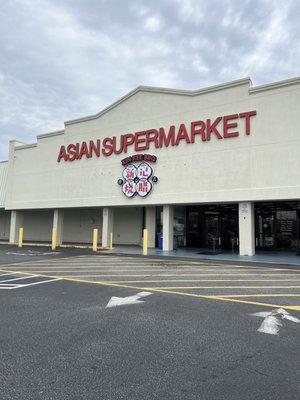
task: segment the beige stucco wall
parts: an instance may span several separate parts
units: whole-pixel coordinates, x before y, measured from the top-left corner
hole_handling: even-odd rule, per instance
[[[115,208],[114,211],[113,236],[113,244],[121,244],[125,245],[129,244],[133,244],[137,245],[141,243],[142,231],[142,207],[128,207],[123,209]]]
[[[23,214],[24,241],[51,242],[51,236],[53,220],[53,210],[26,210],[22,212]]]
[[[99,241],[101,240],[102,220],[102,209],[98,208],[94,209],[64,209],[63,226],[63,243],[77,243],[92,243],[92,230],[96,228],[99,229]]]
[[[87,208],[87,209],[64,209],[63,236],[63,243],[92,243],[92,231],[95,227],[99,230],[99,243],[101,243],[102,225],[102,208],[97,208],[91,209]],[[113,244],[139,244],[141,239],[142,231],[142,208],[136,207],[127,207],[126,209],[114,208],[113,213]]]
[[[91,207],[163,204],[181,204],[281,199],[300,199],[300,146],[299,123],[300,86],[299,80],[290,84],[249,92],[249,81],[244,81],[239,85],[192,96],[177,93],[140,91],[96,119],[66,125],[65,134],[39,138],[36,146],[16,148],[10,157],[9,174],[9,190],[6,202],[6,209],[73,207]],[[137,197],[126,199],[117,183],[117,179],[121,177],[122,167],[120,162],[127,154],[78,160],[73,162],[56,162],[60,145],[90,140],[153,128],[168,127],[172,124],[178,125],[183,122],[188,125],[192,121],[241,112],[256,109],[257,115],[251,119],[251,135],[247,136],[243,134],[235,138],[219,140],[213,137],[210,142],[201,142],[199,137],[195,144],[187,144],[182,141],[178,146],[158,149],[151,148],[147,153],[154,154],[159,158],[153,170],[159,180],[151,194],[145,198]],[[239,121],[239,130],[243,131],[244,121]],[[136,154],[131,147],[127,155]],[[89,237],[86,231],[83,237]]]

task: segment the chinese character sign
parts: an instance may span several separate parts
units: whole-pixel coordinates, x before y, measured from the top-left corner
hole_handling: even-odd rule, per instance
[[[123,179],[118,179],[118,184],[122,186],[122,191],[126,197],[130,198],[137,194],[142,197],[147,196],[151,191],[153,187],[153,183],[158,181],[157,177],[153,176],[153,169],[148,163],[144,161],[138,165],[132,164],[127,164],[122,173]]]
[[[137,174],[137,170],[135,166],[133,165],[128,165],[123,171],[123,176],[125,180],[134,180],[136,178]]]
[[[144,162],[140,164],[137,169],[137,177],[140,179],[148,179],[152,174],[152,169],[150,165]]]
[[[140,179],[140,180],[137,184],[137,193],[142,197],[144,197],[151,191],[152,187],[152,183],[146,179]]]
[[[126,180],[122,187],[123,192],[127,197],[131,197],[135,195],[136,191],[136,185],[134,181],[132,181],[128,180],[127,182]]]

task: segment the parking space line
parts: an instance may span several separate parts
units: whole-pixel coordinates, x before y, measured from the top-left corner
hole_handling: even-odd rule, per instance
[[[191,289],[267,289],[283,289],[281,288],[290,289],[296,289],[300,288],[300,286],[192,286],[188,287],[182,286],[170,286],[162,287],[158,286],[154,288],[166,290],[165,289],[169,290],[182,289],[180,290]],[[148,287],[146,288],[152,291],[152,287]],[[147,287],[142,287],[144,289]]]
[[[200,277],[209,276],[226,277],[247,276],[268,277],[266,276],[289,277],[297,276],[300,274],[292,273],[256,273],[204,273],[186,274],[182,273],[178,274],[139,274],[135,275],[131,274],[127,275],[104,275],[102,274],[98,277],[120,277],[125,276],[136,277],[150,277],[155,278],[171,276],[169,277],[202,276]],[[209,295],[183,292],[181,291],[167,289],[163,289],[159,287],[155,287],[150,290],[159,293],[165,293],[190,297],[221,301],[226,301],[268,307],[283,307],[287,309],[291,309],[296,310],[298,306],[266,303],[225,297],[222,295]],[[112,281],[97,281],[85,279],[80,279],[65,275],[56,275],[45,274],[47,271],[42,271],[45,273],[38,273],[39,276],[48,278],[48,280],[41,283],[51,282],[60,280],[64,280],[72,282],[91,284],[95,284],[104,286],[125,288],[141,290],[145,289],[140,285],[129,285],[125,283],[141,283],[146,284],[150,281]],[[13,274],[32,275],[31,271],[9,271],[6,269],[0,269],[0,271]],[[181,280],[174,280],[165,280],[166,282],[175,281],[179,283]],[[40,284],[40,282],[36,282],[26,285],[27,286],[35,284]],[[15,264],[10,264],[11,269],[17,265]],[[158,283],[164,280],[156,280],[153,282]],[[54,273],[53,269],[50,269],[49,272]],[[285,290],[290,287],[284,286]],[[266,287],[270,289],[273,287],[268,286]],[[215,286],[212,288],[221,288]],[[192,278],[190,281],[195,282]],[[234,288],[238,288],[235,285]]]
[[[245,297],[300,297],[300,294],[296,294],[292,293],[286,294],[287,293],[283,294],[245,294],[241,295],[237,294],[230,294],[222,295],[222,297],[228,297],[228,298],[232,297],[236,297],[240,298]]]
[[[32,259],[31,260],[16,262],[12,263],[2,264],[0,265],[1,267],[0,272],[2,269],[3,268],[7,268],[17,266],[24,266],[39,262],[38,261],[37,259],[36,261]],[[55,260],[63,260],[76,258],[82,256],[68,256],[64,257],[60,257],[53,259],[48,259],[48,262],[52,262]],[[42,261],[47,261],[45,260],[44,260]],[[7,271],[5,270],[4,270],[2,271]]]
[[[34,282],[27,284],[13,283],[15,284],[1,284],[0,282],[0,290],[3,289],[16,289],[25,288],[29,286],[38,285],[46,283],[48,283],[62,280],[59,278],[55,278],[53,279],[46,280],[35,282]],[[21,279],[26,279],[29,277],[21,277],[23,278],[18,278]]]
[[[280,274],[282,273],[260,273],[262,274],[256,273],[250,273],[252,274],[246,273],[181,273],[175,274],[166,273],[158,274],[154,273],[152,274],[99,274],[99,277],[118,277],[122,276],[127,277],[170,277],[201,276],[299,276],[300,274],[290,273]],[[62,272],[68,273],[71,272],[76,272],[76,270],[64,270],[58,271],[51,269],[47,270],[37,270],[31,271],[38,273],[40,276],[39,272],[45,273]],[[26,272],[31,272],[30,268]],[[90,272],[98,272],[96,271],[89,271]]]
[[[31,276],[20,277],[16,278],[8,279],[1,281],[0,280],[0,284],[7,282],[15,281],[20,280],[28,279],[33,278],[39,276],[37,275],[29,275]]]
[[[250,304],[260,306],[276,308],[278,308],[282,307],[288,309],[293,309],[295,310],[294,306],[266,303],[257,302],[251,301],[241,300],[229,298],[223,298],[222,296],[218,295],[201,295],[189,293],[180,292],[168,290],[164,290],[153,288],[151,289],[153,292],[166,293],[185,296],[189,297],[200,298],[215,300],[222,301],[237,302],[235,303]],[[145,288],[138,288],[143,290]]]
[[[35,282],[27,284],[22,284],[18,286],[20,287],[26,287],[30,286],[43,284],[62,280],[59,278],[54,278],[49,280],[43,281]]]
[[[117,283],[162,283],[175,282],[179,283],[184,282],[295,282],[300,281],[300,279],[282,278],[284,279],[189,279],[185,280],[179,279],[180,280],[175,279],[159,280],[125,280],[119,281],[115,280],[112,282]],[[99,277],[102,275],[71,275],[69,276],[76,277]]]
[[[260,271],[283,271],[300,272],[296,269],[264,268],[235,266],[225,265],[219,266],[215,266],[205,265],[197,267],[193,265],[186,265],[172,264],[163,266],[159,265],[148,264],[124,265],[124,262],[119,264],[114,263],[105,265],[100,265],[96,263],[77,263],[71,262],[65,263],[55,262],[51,261],[51,262],[38,263],[38,262],[31,263],[31,268],[40,268],[41,270],[45,268],[56,269],[62,269],[67,268],[71,266],[73,270],[74,269],[87,268],[91,267],[100,270],[108,269],[116,271],[121,267],[120,271],[121,270],[134,270],[138,271],[143,270],[157,269],[164,270],[169,269],[171,270],[180,268],[185,270],[210,271],[216,270],[221,271],[235,270],[242,269],[242,271],[248,271],[250,272],[259,270]],[[28,265],[20,265],[19,268],[26,268]]]
[[[128,269],[107,269],[103,270],[103,269],[99,270],[94,268],[90,269],[86,267],[74,268],[70,269],[60,268],[51,268],[47,267],[46,269],[43,269],[35,267],[31,267],[30,270],[34,271],[49,272],[53,271],[56,272],[61,272],[65,271],[70,272],[84,272],[88,270],[89,271],[101,273],[114,272],[114,273],[121,272],[136,272],[136,270]],[[137,271],[142,272],[156,273],[163,272],[167,269],[156,269],[148,268],[146,269],[140,269]],[[168,270],[172,272],[172,271],[173,270],[169,269]],[[174,274],[176,271],[176,269],[174,269]],[[23,270],[28,270],[28,268],[27,268]]]
[[[6,290],[13,289],[16,287],[14,286],[6,286],[2,285],[2,287],[0,284],[0,290]]]
[[[231,298],[225,298],[221,296],[215,296],[214,299],[217,300],[233,302],[246,304],[250,304],[254,305],[270,307],[275,308],[283,308],[288,309],[295,310],[295,306],[294,306],[287,304],[276,304],[266,303],[251,301],[242,300]]]

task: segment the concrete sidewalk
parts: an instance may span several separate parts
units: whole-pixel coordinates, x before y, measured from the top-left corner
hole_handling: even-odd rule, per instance
[[[159,256],[185,258],[190,258],[200,260],[210,260],[221,261],[242,262],[265,263],[275,264],[300,265],[300,255],[297,255],[296,252],[259,252],[253,256],[241,256],[237,253],[233,253],[224,251],[219,253],[209,254],[203,250],[197,249],[189,249],[181,248],[171,251],[163,251],[157,248],[148,249],[148,256]],[[138,246],[123,246],[116,246],[111,250],[106,250],[105,253],[136,255],[142,255],[142,247]]]
[[[300,255],[297,255],[296,252],[265,252],[259,251],[255,256],[241,256],[237,253],[233,253],[229,251],[223,251],[219,253],[211,254],[202,249],[194,249],[178,248],[177,250],[169,251],[163,251],[157,248],[148,248],[148,256],[175,258],[181,258],[203,260],[222,261],[240,263],[238,262],[269,264],[292,265],[300,266]],[[112,250],[101,248],[99,245],[98,252],[100,253],[111,254],[134,255],[142,255],[142,246],[132,245],[115,245]],[[74,243],[64,244],[60,247],[57,247],[56,251],[64,254],[71,252],[83,252],[85,255],[92,251],[91,244]],[[46,250],[52,245],[48,243],[29,243],[25,242],[23,249],[38,248],[45,248]],[[0,242],[6,250],[22,252],[16,245],[11,245],[6,242]]]

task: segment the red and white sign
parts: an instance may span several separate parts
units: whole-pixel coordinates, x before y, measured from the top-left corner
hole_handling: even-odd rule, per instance
[[[137,169],[137,177],[140,179],[147,179],[151,176],[153,171],[150,165],[144,162],[140,164]]]
[[[137,188],[136,190],[138,195],[139,195],[142,197],[144,197],[149,194],[152,189],[152,184],[149,180],[145,179],[140,179],[136,186],[137,186]]]
[[[129,164],[123,171],[123,176],[125,180],[134,180],[137,176],[137,168],[133,165]]]
[[[123,183],[122,189],[123,193],[128,197],[133,197],[136,193],[136,185],[134,181],[132,180],[125,180],[124,185]]]
[[[106,137],[103,139],[85,141],[78,143],[72,143],[60,146],[57,161],[73,161],[85,158],[100,157],[100,155],[107,157],[116,154],[126,153],[130,149],[134,149],[134,151],[145,151],[151,148],[159,149],[163,147],[176,146],[183,142],[186,144],[193,144],[196,142],[208,142],[211,140],[220,140],[233,138],[242,135],[250,135],[251,131],[250,119],[256,115],[256,110],[251,110],[222,116],[218,116],[212,119],[198,120],[193,121],[188,124],[182,123],[176,126],[171,124],[168,128],[162,127],[129,133],[123,134],[119,136]]]
[[[151,191],[153,187],[153,183],[158,181],[157,177],[153,176],[153,169],[148,163],[144,161],[139,164],[126,164],[126,159],[122,160],[122,164],[126,165],[122,173],[123,179],[118,179],[118,184],[122,186],[122,191],[126,197],[130,198],[137,194],[142,197],[147,196]],[[144,154],[142,155],[138,155],[140,160],[151,159],[156,163],[156,157],[150,155]],[[136,159],[136,155],[126,158],[132,161]]]

